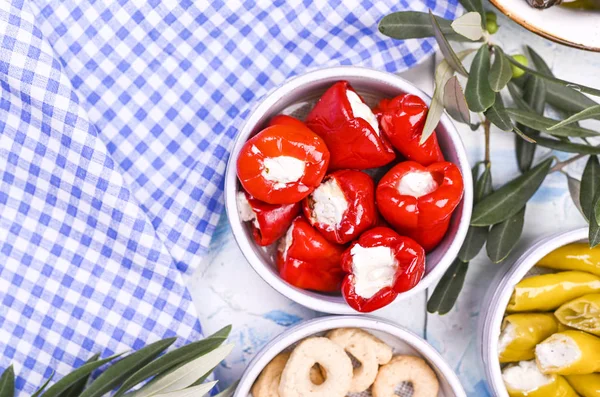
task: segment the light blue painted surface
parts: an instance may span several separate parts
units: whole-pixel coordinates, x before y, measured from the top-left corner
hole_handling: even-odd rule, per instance
[[[549,177],[527,207],[525,232],[517,250],[503,265],[491,264],[483,252],[471,262],[464,289],[454,310],[446,316],[428,315],[425,308],[427,298],[425,292],[407,301],[395,303],[376,314],[393,321],[424,337],[441,353],[458,375],[469,396],[484,397],[489,396],[478,354],[477,337],[477,324],[481,309],[480,304],[499,266],[510,266],[516,257],[535,239],[556,232],[570,230],[585,224],[569,197],[565,176],[555,172]],[[237,347],[223,367],[217,369],[217,378],[226,384],[240,377],[249,361],[264,344],[296,322],[322,315],[291,302],[277,293],[255,274],[245,260],[234,241],[224,215],[215,234],[209,255],[189,284],[204,328],[210,332],[230,323],[234,326],[232,337]],[[600,54],[592,54],[557,45],[537,37],[499,15],[500,32],[493,39],[502,44],[507,53],[523,53],[522,42],[531,45],[545,57],[558,76],[600,87]],[[492,156],[493,178],[496,186],[517,175],[513,146],[514,139],[512,134],[494,130],[492,136]],[[431,94],[433,62],[426,62],[403,76]],[[470,161],[483,158],[483,138],[481,132],[473,132],[466,128],[460,128]],[[569,167],[567,172],[579,178],[584,164],[578,162]],[[548,150],[538,150],[538,157],[548,156]]]

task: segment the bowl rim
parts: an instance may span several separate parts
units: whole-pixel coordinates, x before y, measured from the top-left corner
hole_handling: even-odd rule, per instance
[[[499,0],[490,0],[491,4],[495,6],[499,11],[510,19],[533,33],[559,44],[568,46],[570,47],[592,52],[600,52],[600,47],[585,44],[576,42],[545,31],[542,27],[539,27],[527,21],[526,17],[517,15],[513,13]],[[537,12],[540,10],[533,10]]]
[[[488,307],[486,315],[481,317],[482,324],[479,328],[479,332],[482,337],[480,344],[482,349],[482,360],[484,364],[487,380],[491,390],[499,397],[509,397],[502,379],[501,367],[497,358],[498,340],[502,321],[512,293],[516,284],[521,281],[531,268],[545,256],[556,249],[568,244],[587,239],[589,231],[587,227],[569,231],[557,233],[541,239],[536,242],[519,257],[506,273],[498,275],[500,279],[496,287],[490,290],[491,295],[484,301],[484,307]]]
[[[251,111],[247,119],[240,128],[227,163],[224,191],[227,216],[235,240],[242,253],[256,273],[274,289],[289,299],[315,311],[333,314],[361,314],[343,302],[329,301],[293,287],[274,274],[255,252],[249,240],[245,236],[244,227],[237,210],[236,196],[237,180],[236,165],[239,152],[251,133],[253,128],[265,113],[274,106],[288,93],[306,84],[335,79],[342,80],[357,77],[381,82],[396,87],[403,92],[419,96],[429,105],[432,98],[408,81],[391,73],[358,66],[334,66],[318,69],[293,77],[267,94]],[[464,189],[462,214],[459,220],[456,235],[434,269],[429,272],[413,289],[398,295],[394,303],[409,298],[425,290],[442,276],[456,258],[468,231],[472,211],[473,185],[469,162],[464,145],[456,128],[447,114],[443,113],[440,122],[444,127],[459,160],[457,164],[463,175]]]
[[[264,367],[279,353],[294,343],[317,333],[340,328],[359,328],[367,330],[374,330],[387,333],[402,340],[416,350],[429,361],[429,365],[435,366],[448,383],[456,397],[466,397],[466,394],[456,374],[440,354],[424,339],[399,325],[387,320],[366,316],[326,316],[302,322],[288,329],[274,338],[259,351],[248,365],[237,387],[234,397],[247,397],[254,382]]]

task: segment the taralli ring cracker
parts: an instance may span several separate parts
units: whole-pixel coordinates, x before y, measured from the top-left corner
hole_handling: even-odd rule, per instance
[[[435,373],[423,359],[412,356],[395,356],[389,363],[381,367],[372,388],[372,393],[373,397],[396,397],[395,390],[397,386],[403,382],[408,382],[412,384],[413,388],[413,392],[412,397],[429,397],[438,395],[439,387],[439,383]]]
[[[253,397],[279,397],[278,389],[280,381],[281,375],[291,354],[290,352],[284,352],[279,354],[265,367],[252,387],[252,393]]]
[[[281,375],[292,352],[282,352],[275,357],[263,370],[254,384],[252,388],[252,393],[253,397],[279,397],[279,386]],[[314,365],[310,371],[310,379],[314,384],[319,385],[325,381],[318,365]]]
[[[388,363],[392,358],[392,351],[391,347],[372,335],[362,330],[354,328],[344,328],[331,331],[327,335],[328,338],[337,344],[359,361],[361,365],[354,369],[350,392],[361,392],[368,389],[374,382],[378,372],[379,366]]]
[[[293,351],[281,375],[279,390],[279,397],[343,397],[348,393],[352,381],[353,371],[351,360],[342,348],[327,338],[319,337],[313,337],[302,341]],[[313,383],[308,375],[315,364],[319,364],[326,375],[325,381],[320,385]]]

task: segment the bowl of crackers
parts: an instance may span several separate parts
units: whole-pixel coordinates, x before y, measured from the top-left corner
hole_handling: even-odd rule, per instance
[[[389,321],[362,316],[332,316],[305,321],[285,331],[264,347],[250,363],[239,383],[234,397],[372,397],[412,397],[423,396],[434,397],[467,396],[457,376],[434,348],[417,335]]]

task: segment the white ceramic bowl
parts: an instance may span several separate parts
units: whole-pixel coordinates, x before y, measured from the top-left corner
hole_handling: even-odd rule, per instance
[[[500,397],[509,397],[502,379],[501,368],[498,358],[498,341],[501,330],[501,326],[505,311],[516,284],[522,280],[537,262],[554,250],[568,244],[581,241],[587,241],[588,235],[588,227],[558,234],[540,240],[534,244],[517,260],[515,264],[505,271],[498,274],[492,283],[482,306],[486,311],[480,318],[479,331],[481,355],[488,383],[493,395]]]
[[[273,288],[290,299],[313,310],[335,314],[352,314],[357,313],[345,303],[341,295],[330,295],[299,289],[282,280],[277,271],[273,255],[273,249],[264,249],[254,242],[249,227],[242,222],[237,209],[236,194],[241,188],[236,175],[236,165],[240,150],[247,140],[262,129],[271,117],[280,114],[289,114],[303,118],[325,90],[337,81],[347,80],[369,105],[373,105],[386,96],[390,98],[403,93],[410,93],[421,97],[427,104],[431,100],[426,94],[407,81],[393,74],[360,67],[343,66],[320,69],[293,78],[272,92],[253,110],[240,130],[228,163],[225,180],[225,196],[227,213],[234,237],[246,259],[258,274]],[[463,144],[457,131],[448,116],[444,114],[436,131],[441,148],[447,160],[456,164],[462,172],[465,189],[463,200],[454,213],[447,234],[438,247],[427,256],[426,271],[425,276],[415,288],[399,295],[396,301],[407,298],[426,289],[445,272],[455,258],[465,238],[471,217],[473,188],[470,168]]]
[[[396,354],[404,354],[418,356],[426,360],[435,372],[440,383],[440,391],[437,397],[462,397],[466,395],[456,375],[436,350],[423,339],[399,326],[387,321],[363,316],[329,316],[303,322],[285,331],[264,347],[249,364],[235,392],[234,397],[251,397],[250,391],[254,382],[262,370],[276,355],[305,338],[315,335],[319,335],[330,330],[349,327],[360,328],[371,333],[391,346]]]

